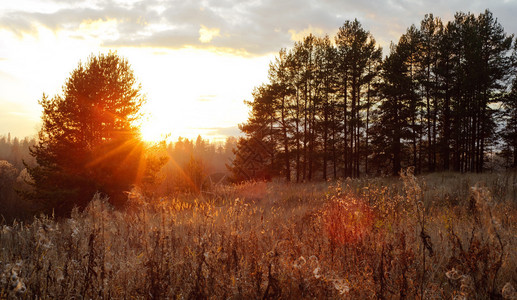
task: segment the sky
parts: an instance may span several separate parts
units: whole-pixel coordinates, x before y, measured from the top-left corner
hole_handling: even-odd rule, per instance
[[[41,110],[38,101],[44,93],[51,96],[61,93],[62,87],[72,71],[89,56],[114,51],[128,59],[147,99],[142,129],[147,139],[157,139],[167,134],[173,140],[180,136],[194,139],[199,134],[208,139],[221,140],[228,136],[240,134],[237,125],[247,119],[249,111],[243,100],[251,100],[252,89],[266,81],[269,64],[281,48],[288,48],[308,34],[333,36],[345,21],[357,18],[365,29],[370,31],[378,43],[386,49],[394,42],[413,24],[418,24],[428,12],[448,21],[459,11],[478,14],[489,8],[508,34],[517,33],[517,0],[474,1],[470,0],[386,0],[368,1],[346,0],[254,0],[250,1],[232,0],[209,1],[187,0],[96,1],[88,0],[0,0],[0,136],[10,134],[17,137],[36,136],[40,124]]]

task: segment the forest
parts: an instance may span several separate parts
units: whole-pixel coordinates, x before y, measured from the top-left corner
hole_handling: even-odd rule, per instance
[[[289,49],[281,49],[269,68],[269,81],[255,88],[252,101],[246,102],[251,110],[250,117],[240,128],[247,136],[238,143],[233,171],[234,177],[240,179],[283,177],[288,181],[303,182],[307,181],[389,174],[398,175],[401,169],[413,166],[416,174],[439,171],[478,172],[517,166],[517,126],[516,45],[513,34],[507,34],[489,10],[477,16],[470,13],[457,13],[452,21],[446,23],[431,14],[425,16],[419,26],[411,25],[396,43],[392,43],[386,56],[371,33],[362,27],[359,21],[346,21],[333,38],[309,35]]]
[[[233,152],[236,142],[236,138],[230,137],[223,143],[212,143],[198,136],[194,141],[181,137],[176,141],[161,145],[163,153],[168,159],[160,171],[159,181],[153,186],[153,190],[149,197],[157,197],[165,195],[176,195],[184,193],[197,195],[203,191],[209,191],[214,185],[229,182],[229,173],[226,165],[231,164],[234,156]],[[31,189],[31,179],[26,168],[36,166],[35,158],[30,154],[30,148],[36,144],[36,140],[28,138],[21,140],[16,137],[13,138],[9,135],[0,137],[0,203],[2,208],[0,212],[0,223],[11,223],[14,219],[23,220],[29,219],[40,212],[40,206],[23,197],[23,192]]]

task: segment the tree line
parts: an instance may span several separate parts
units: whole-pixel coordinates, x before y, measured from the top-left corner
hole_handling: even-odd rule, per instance
[[[282,176],[288,181],[305,181],[343,177],[358,177],[362,175],[398,174],[403,167],[414,166],[416,173],[449,170],[461,172],[481,172],[486,169],[486,160],[495,153],[504,160],[504,166],[517,166],[517,125],[516,44],[512,35],[508,35],[489,10],[476,16],[470,13],[456,13],[454,19],[446,23],[431,14],[425,16],[418,27],[414,25],[408,28],[396,44],[391,42],[388,54],[383,58],[381,49],[370,32],[363,28],[358,20],[346,21],[334,38],[309,35],[289,49],[281,49],[269,67],[268,82],[254,89],[252,101],[246,102],[251,109],[249,119],[239,127],[246,136],[238,141],[235,160],[231,168],[235,180]]]
[[[22,139],[15,137],[11,137],[10,133],[6,136],[0,136],[0,160],[6,161],[10,164],[20,172],[24,169],[24,161],[32,166],[35,163],[34,158],[30,154],[29,148],[35,145],[37,141],[33,138],[26,137]]]
[[[194,140],[179,137],[176,142],[167,144],[165,153],[168,158],[168,162],[164,165],[160,171],[162,177],[159,186],[155,190],[159,196],[169,196],[184,193],[198,194],[211,189],[214,185],[228,183],[228,179],[229,172],[226,166],[232,161],[234,156],[233,151],[236,141],[236,137],[228,137],[224,143],[212,143],[199,136]]]
[[[27,170],[24,166],[24,162],[29,165],[35,165],[34,159],[30,154],[29,148],[36,144],[36,140],[28,138],[20,139],[16,137],[12,138],[10,134],[6,136],[0,136],[0,223],[5,221],[10,222],[16,215],[17,219],[29,217],[29,204],[23,201],[16,192],[27,188],[28,186],[25,180],[29,179]]]
[[[232,151],[235,147],[236,137],[228,137],[224,143],[212,143],[199,136],[193,140],[180,137],[177,141],[160,144],[160,156],[167,158],[167,162],[162,165],[156,176],[156,181],[150,186],[141,185],[137,188],[145,196],[152,198],[175,195],[182,193],[189,193],[198,195],[218,184],[227,183],[229,172],[225,165],[233,160],[234,155]],[[46,205],[34,201],[30,198],[23,198],[24,194],[33,190],[32,184],[33,182],[25,165],[32,169],[36,167],[35,159],[29,152],[37,143],[35,139],[11,137],[10,133],[6,136],[0,136],[0,224],[4,222],[9,223],[16,219],[20,220],[29,219]],[[129,186],[127,191],[132,190]]]

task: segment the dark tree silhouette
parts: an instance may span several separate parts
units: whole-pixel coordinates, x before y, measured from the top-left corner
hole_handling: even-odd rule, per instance
[[[148,164],[151,157],[146,156],[145,145],[141,142],[138,128],[133,125],[140,115],[139,111],[145,100],[128,61],[113,53],[89,57],[85,64],[80,63],[65,83],[62,94],[51,98],[44,95],[40,102],[43,108],[42,127],[39,133],[39,143],[31,149],[32,155],[36,158],[37,166],[28,168],[34,190],[26,195],[47,210],[53,209],[59,215],[68,213],[73,206],[84,207],[96,192],[103,193],[109,197],[111,203],[120,206],[124,204],[126,199],[124,192],[129,190],[145,176],[146,171],[153,172],[146,165],[152,165],[154,170],[162,164]]]
[[[510,93],[504,98],[503,103],[504,111],[503,115],[504,121],[504,126],[501,132],[502,137],[504,143],[503,154],[507,159],[506,165],[513,168],[517,168],[517,80],[514,80],[512,86]]]
[[[515,76],[511,53],[512,37],[506,34],[489,10],[479,15],[457,13],[454,19],[446,24],[432,15],[426,15],[418,27],[412,25],[391,48],[389,55],[382,61],[381,52],[372,35],[356,20],[346,22],[339,29],[332,45],[328,37],[321,38],[310,35],[295,43],[292,49],[282,49],[274,62],[270,64],[269,82],[255,90],[253,101],[248,102],[251,112],[249,120],[241,127],[246,135],[241,145],[248,145],[252,139],[258,139],[256,130],[260,129],[261,144],[267,144],[272,154],[262,165],[272,177],[281,173],[287,181],[309,181],[316,178],[328,179],[330,170],[334,176],[356,177],[362,174],[398,174],[403,167],[414,166],[417,173],[450,170],[465,172],[483,172],[488,152],[497,149],[496,128],[507,126],[501,132],[505,145],[506,155],[514,155],[515,90],[508,95],[508,84]],[[249,157],[240,151],[250,152],[249,147],[238,147],[236,157]],[[505,111],[498,112],[497,108],[502,102]]]
[[[412,82],[410,65],[406,64],[411,53],[407,39],[402,37],[398,45],[392,45],[390,55],[384,60],[382,74],[383,82],[381,86],[382,101],[379,108],[379,117],[376,127],[376,133],[379,139],[386,139],[384,143],[377,142],[378,146],[389,145],[387,150],[376,149],[377,153],[383,155],[392,162],[392,174],[397,175],[401,169],[404,150],[404,139],[411,139],[411,125],[412,101],[414,97],[412,86]]]
[[[363,146],[368,144],[365,138],[366,126],[366,115],[363,113],[370,109],[371,103],[369,97],[370,93],[367,89],[371,84],[376,76],[376,70],[375,66],[378,65],[381,59],[381,51],[372,35],[362,27],[358,20],[347,21],[339,30],[335,39],[338,54],[337,57],[339,88],[343,113],[342,117],[344,150],[343,157],[344,162],[343,175],[357,177],[360,175],[361,157],[363,153]]]

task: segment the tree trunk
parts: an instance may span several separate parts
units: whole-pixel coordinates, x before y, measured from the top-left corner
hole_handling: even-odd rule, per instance
[[[286,181],[289,182],[291,181],[290,158],[289,157],[289,145],[287,129],[287,124],[285,118],[285,96],[282,96],[281,109],[281,120],[283,129],[284,147],[284,151],[285,171]]]
[[[347,83],[347,73],[345,69],[344,76],[344,87],[343,91],[344,95],[343,106],[343,137],[344,141],[343,148],[344,148],[343,155],[343,165],[344,163],[343,172],[343,177],[347,178],[348,172],[348,141],[347,122],[348,124],[347,115],[347,97],[348,91],[347,93],[348,88]]]

